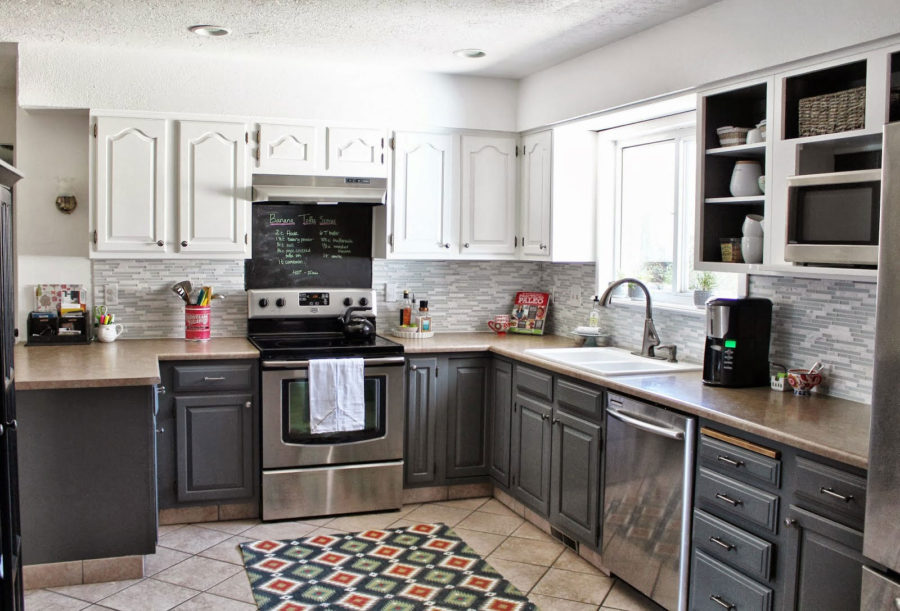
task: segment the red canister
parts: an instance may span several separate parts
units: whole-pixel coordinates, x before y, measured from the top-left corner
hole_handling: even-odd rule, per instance
[[[185,340],[206,341],[210,339],[210,305],[185,305]]]

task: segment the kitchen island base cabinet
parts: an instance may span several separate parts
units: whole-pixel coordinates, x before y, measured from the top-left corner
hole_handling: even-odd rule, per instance
[[[433,486],[484,481],[488,473],[487,430],[488,400],[490,389],[490,359],[483,357],[453,356],[409,358],[407,366],[407,395],[404,461],[404,487]]]
[[[155,389],[150,386],[19,391],[17,395],[18,409],[21,520],[24,563],[38,564],[154,553],[157,536],[157,512],[155,438]]]

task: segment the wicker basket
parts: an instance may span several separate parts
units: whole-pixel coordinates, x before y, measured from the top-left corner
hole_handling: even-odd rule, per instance
[[[799,99],[799,137],[811,136],[841,132],[865,127],[865,98],[866,88],[864,86],[838,92]]]
[[[746,143],[748,128],[729,126],[718,127],[716,131],[720,142],[720,146],[724,147],[742,145]]]

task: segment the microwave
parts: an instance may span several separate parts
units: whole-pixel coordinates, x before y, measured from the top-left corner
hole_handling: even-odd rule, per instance
[[[877,266],[879,233],[881,169],[872,169],[788,177],[787,232],[785,250],[785,260],[801,264],[812,264],[854,266]]]

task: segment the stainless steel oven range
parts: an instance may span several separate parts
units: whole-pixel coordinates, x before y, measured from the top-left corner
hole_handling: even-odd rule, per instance
[[[404,346],[375,335],[375,297],[372,289],[268,289],[248,291],[249,304],[248,339],[260,350],[262,421],[262,519],[273,520],[400,508],[401,503],[403,460]],[[314,434],[311,427],[308,371],[310,359],[364,358],[364,427],[360,430]]]

